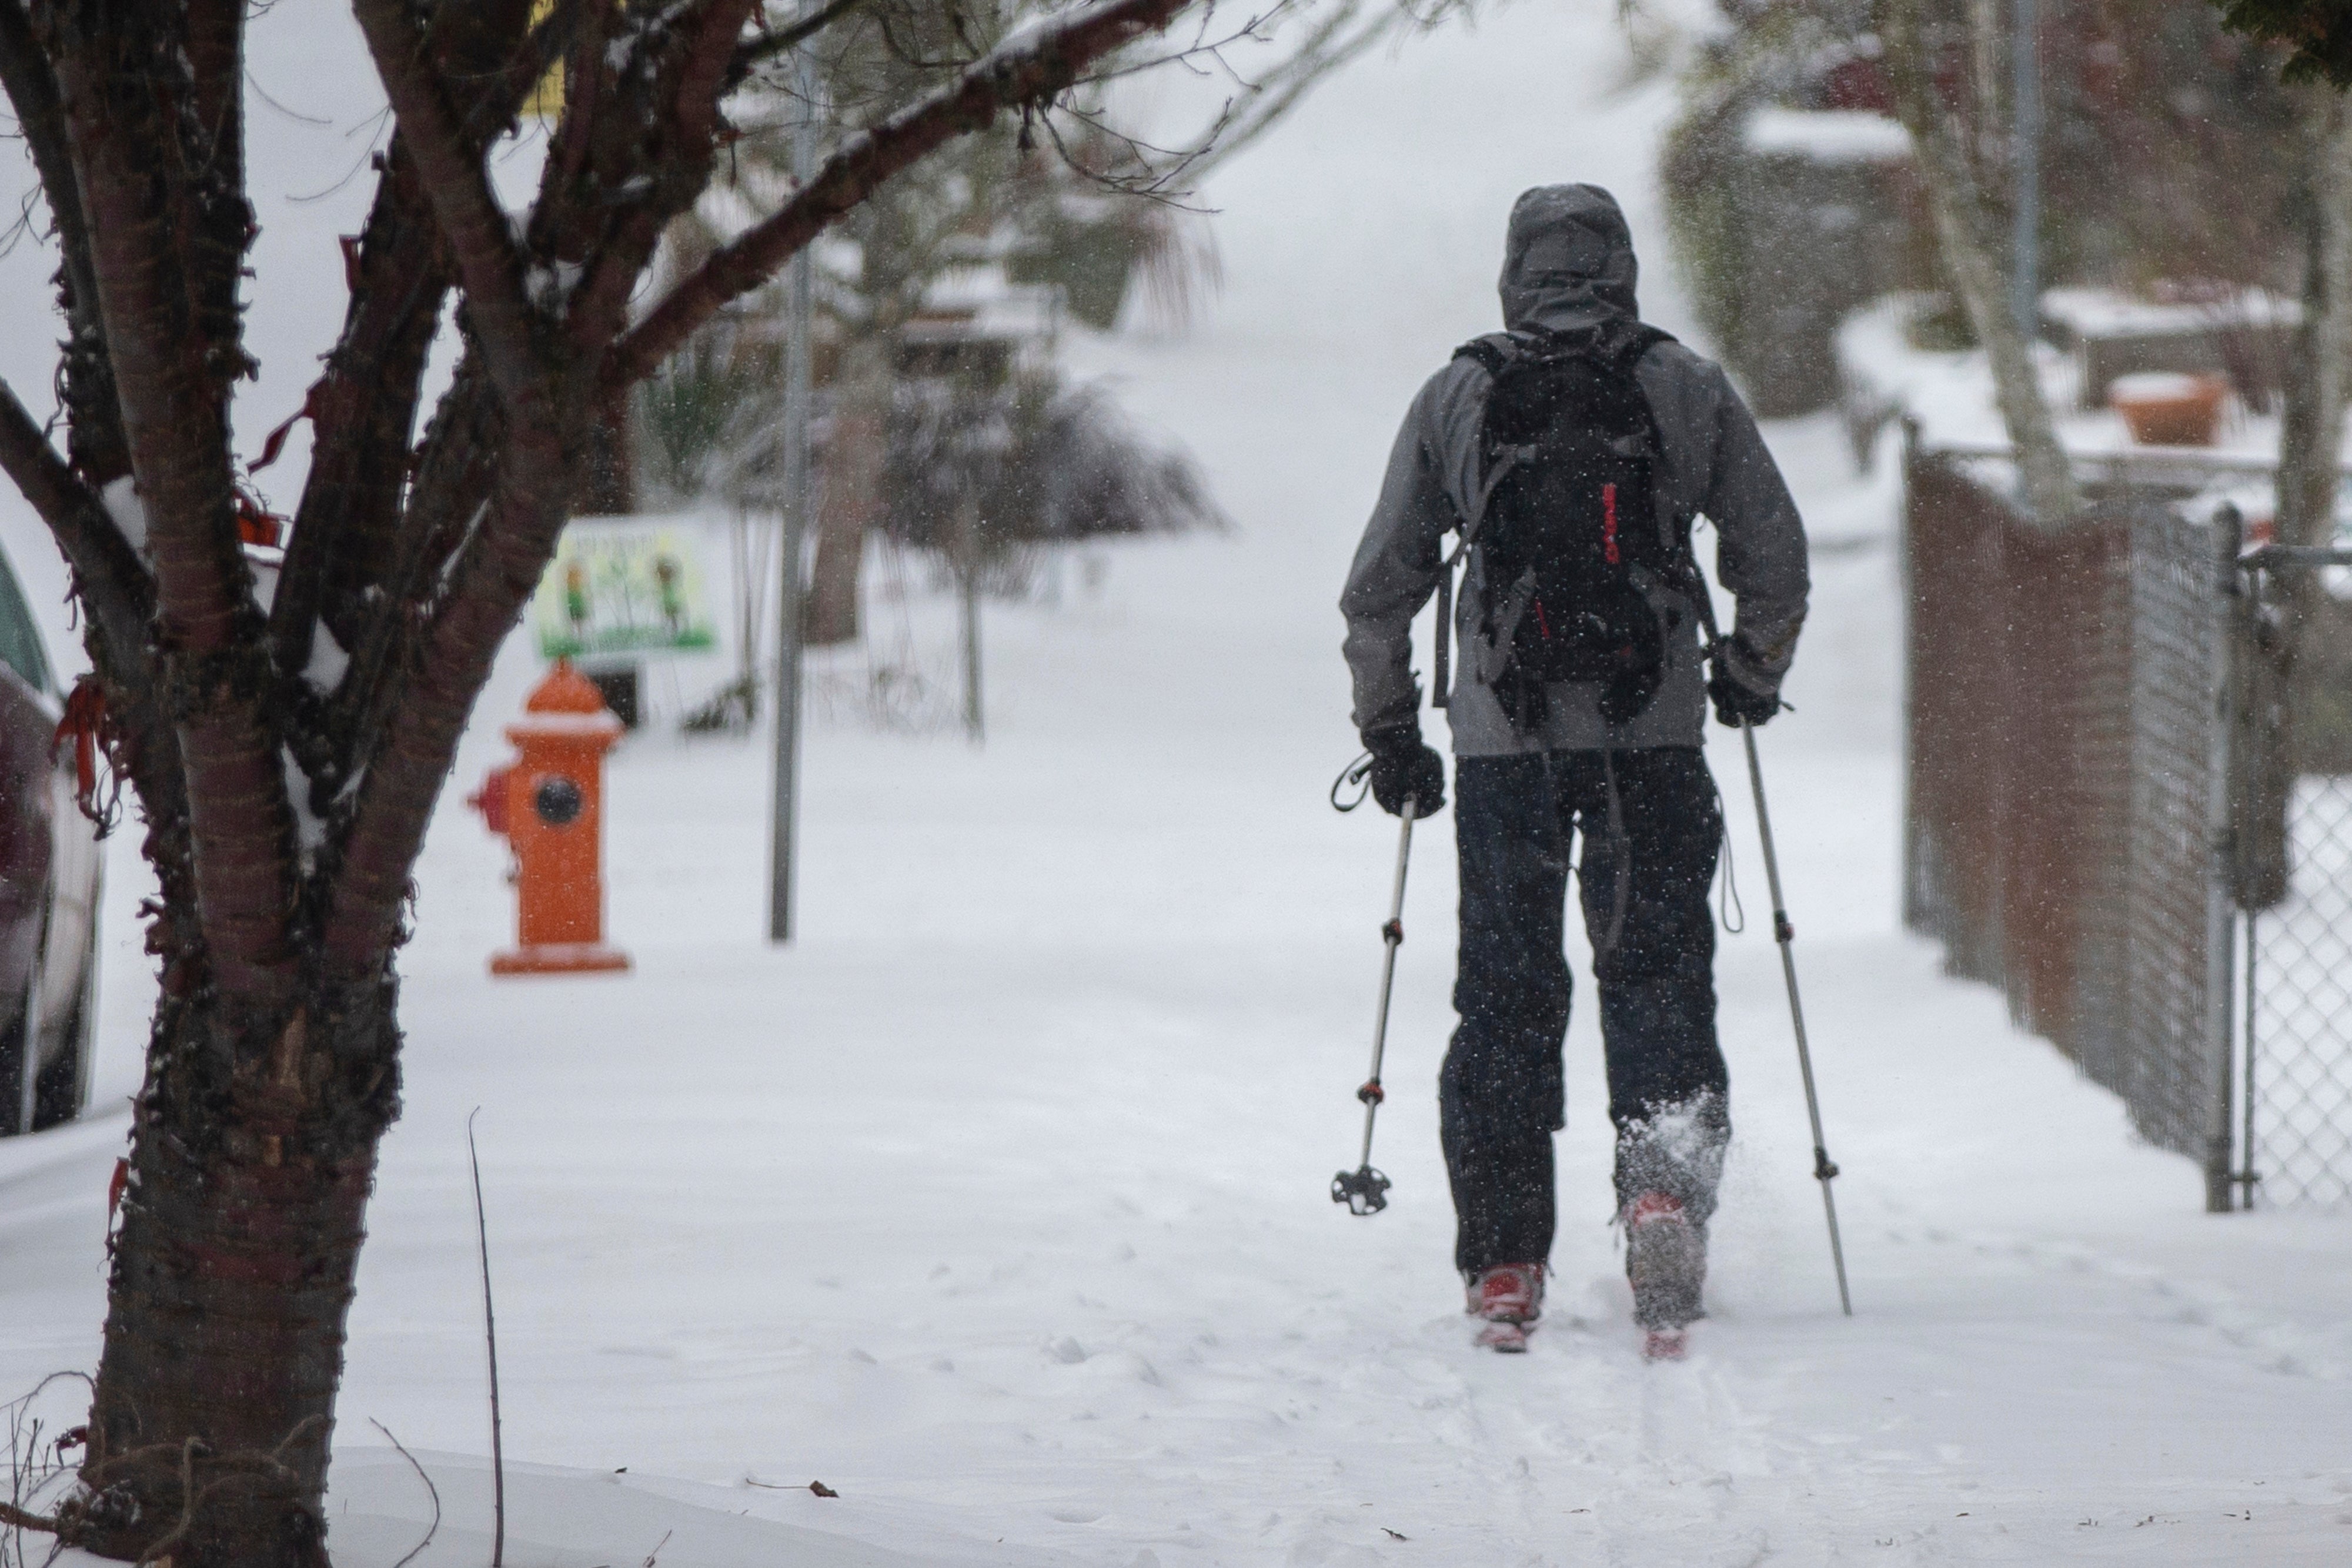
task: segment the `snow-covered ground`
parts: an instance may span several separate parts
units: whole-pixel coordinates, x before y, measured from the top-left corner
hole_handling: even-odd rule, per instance
[[[2195,1171],[2131,1142],[2122,1111],[1896,925],[1899,656],[1889,476],[1857,481],[1826,418],[1770,432],[1820,535],[1816,608],[1783,718],[1763,738],[1844,1216],[1857,1315],[1839,1317],[1738,752],[1717,745],[1749,919],[1719,965],[1738,1123],[1706,1321],[1686,1364],[1641,1364],[1608,1218],[1606,1124],[1588,983],[1573,1027],[1552,1314],[1524,1359],[1475,1353],[1460,1310],[1431,1087],[1450,1019],[1451,833],[1426,831],[1413,870],[1378,1160],[1397,1181],[1385,1216],[1347,1218],[1324,1186],[1353,1153],[1392,834],[1386,818],[1333,815],[1323,790],[1351,750],[1335,593],[1405,400],[1456,341],[1490,326],[1504,212],[1525,184],[1581,177],[1618,190],[1649,259],[1648,313],[1685,330],[1650,173],[1666,88],[1619,88],[1622,49],[1601,5],[1526,7],[1355,70],[1210,189],[1227,287],[1194,334],[1088,344],[1085,359],[1207,465],[1236,534],[1112,550],[1107,580],[1046,606],[990,610],[990,744],[828,721],[808,737],[802,941],[763,945],[764,745],[634,739],[611,773],[611,928],[639,965],[627,978],[492,982],[483,961],[509,934],[502,852],[461,805],[534,673],[519,650],[502,667],[426,852],[406,977],[406,1113],[387,1141],[352,1330],[331,1509],[338,1557],[352,1568],[391,1568],[434,1511],[382,1427],[425,1458],[445,1516],[422,1565],[479,1563],[488,1536],[487,1411],[464,1126],[476,1106],[495,1260],[516,1566],[995,1563],[1171,1568],[1184,1564],[1950,1563],[2321,1563],[2351,1561],[2352,1234],[2340,1218],[2202,1216]],[[150,983],[130,920],[135,866],[117,859],[100,1105],[84,1125],[0,1146],[0,1390],[95,1361],[106,1180],[122,1137]],[[918,600],[907,624],[944,648],[943,607]]]

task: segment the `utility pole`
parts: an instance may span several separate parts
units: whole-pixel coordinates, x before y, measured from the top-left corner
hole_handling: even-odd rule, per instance
[[[810,435],[812,407],[811,344],[813,283],[810,255],[805,247],[791,262],[788,275],[782,454],[782,502],[773,770],[772,799],[769,940],[781,946],[795,935],[795,865],[802,688],[802,547],[812,500]],[[794,77],[803,116],[793,138],[792,161],[794,179],[804,185],[814,171],[817,125],[816,78],[804,51],[796,51]]]
[[[2043,123],[2038,31],[2039,0],[2013,0],[2012,88],[2015,198],[2012,237],[2012,310],[2030,350],[2039,333],[2039,230],[2041,215],[2040,151]]]

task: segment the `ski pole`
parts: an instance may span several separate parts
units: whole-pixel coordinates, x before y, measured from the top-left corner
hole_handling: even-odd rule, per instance
[[[1814,1176],[1821,1185],[1830,1241],[1843,1314],[1853,1316],[1852,1307],[1832,1184],[1840,1171],[1827,1153],[1792,953],[1794,932],[1786,912],[1753,724],[1743,717],[1739,724],[1752,789],[1773,914],[1775,940],[1780,951],[1813,1142]],[[1706,657],[1719,671],[1723,668],[1724,643],[1709,591],[1694,560],[1690,562],[1686,588],[1695,601],[1706,634]]]
[[[1840,1172],[1827,1152],[1792,955],[1793,928],[1786,914],[1753,726],[1743,718],[1740,727],[1753,792],[1773,915],[1774,933],[1781,960],[1813,1142],[1814,1175],[1821,1186],[1841,1301],[1845,1316],[1853,1313],[1832,1184]]]
[[[1356,1093],[1366,1108],[1360,1167],[1352,1172],[1342,1170],[1334,1176],[1330,1190],[1333,1202],[1346,1205],[1353,1215],[1368,1216],[1385,1208],[1391,1179],[1371,1166],[1370,1158],[1377,1112],[1385,1096],[1381,1082],[1386,1031],[1398,949],[1404,938],[1401,921],[1417,799],[1408,796],[1401,813],[1402,822],[1389,920],[1381,927],[1384,953],[1373,1037],[1370,1077]]]

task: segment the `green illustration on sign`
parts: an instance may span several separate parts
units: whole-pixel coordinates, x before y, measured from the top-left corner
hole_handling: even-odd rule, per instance
[[[674,526],[583,520],[568,527],[535,595],[533,616],[541,653],[546,658],[706,652],[718,646],[697,534]]]

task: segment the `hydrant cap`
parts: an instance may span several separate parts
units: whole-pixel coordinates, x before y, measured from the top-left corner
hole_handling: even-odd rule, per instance
[[[526,712],[535,714],[600,715],[606,712],[606,706],[598,688],[572,667],[568,659],[559,659],[548,675],[540,683],[526,701]]]

